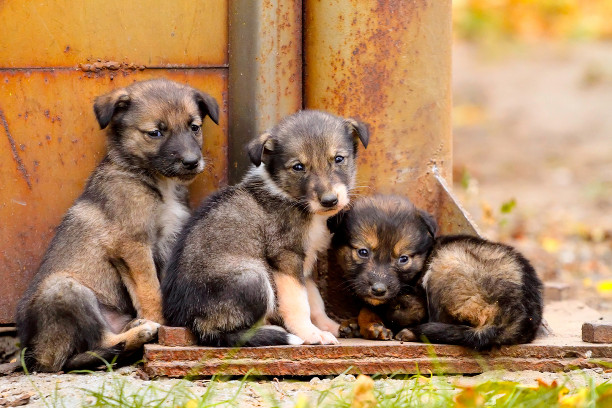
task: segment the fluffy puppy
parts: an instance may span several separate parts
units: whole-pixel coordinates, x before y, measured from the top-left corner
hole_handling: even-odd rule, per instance
[[[327,249],[330,237],[326,224],[328,218],[348,206],[356,170],[355,160],[359,143],[368,146],[368,132],[364,125],[352,119],[344,119],[319,111],[301,111],[284,119],[270,131],[253,140],[247,148],[253,166],[240,184],[220,190],[205,201],[188,223],[175,248],[162,283],[164,316],[169,325],[189,327],[196,336],[199,344],[221,346],[254,346],[295,343],[322,344],[336,343],[339,325],[326,315],[321,297],[311,275],[319,252]],[[293,336],[277,326],[257,324],[266,321],[279,321]]]
[[[439,236],[427,265],[423,283],[428,299],[430,322],[410,329],[417,339],[425,339],[433,343],[456,344],[479,350],[484,350],[499,346],[531,342],[535,337],[542,320],[543,307],[542,296],[542,284],[528,260],[510,246],[470,236]],[[408,337],[410,333],[404,333]]]
[[[362,337],[369,339],[389,340],[393,338],[393,334],[406,327],[416,325],[426,320],[427,315],[425,294],[419,284],[424,263],[433,245],[437,226],[433,217],[424,211],[418,209],[406,198],[395,196],[379,196],[358,199],[351,210],[344,214],[338,226],[332,241],[332,250],[354,295],[363,303],[358,319],[359,330]],[[355,327],[350,322],[346,322],[341,329],[343,335],[350,337]]]
[[[218,107],[216,101],[207,94],[187,86],[165,80],[151,80],[130,85],[96,98],[93,110],[101,128],[108,128],[108,153],[92,173],[83,192],[66,214],[44,256],[38,271],[18,305],[16,319],[21,345],[26,348],[25,359],[29,369],[45,371],[71,370],[101,364],[99,357],[111,360],[115,355],[124,356],[153,339],[162,320],[160,290],[157,271],[162,268],[170,253],[170,249],[188,216],[186,184],[204,169],[201,126],[206,116],[218,122]]]

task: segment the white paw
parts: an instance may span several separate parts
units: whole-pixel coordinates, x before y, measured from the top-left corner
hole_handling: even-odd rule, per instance
[[[298,336],[304,340],[304,344],[337,344],[339,343],[335,336],[331,332],[323,331],[313,326],[313,329],[305,333],[299,333]]]
[[[323,339],[322,345],[323,344],[339,344],[339,342],[335,335],[327,331],[321,331],[321,335]]]
[[[303,340],[299,337],[292,334],[288,334],[288,344],[291,345],[300,345],[304,344],[304,340]]]
[[[339,335],[340,324],[325,316],[324,318],[318,319],[314,322],[315,326],[324,331],[330,332],[332,334],[336,337],[340,336]]]

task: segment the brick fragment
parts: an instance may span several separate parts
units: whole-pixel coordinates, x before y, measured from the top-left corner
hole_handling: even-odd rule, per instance
[[[559,301],[566,300],[570,299],[570,285],[564,283],[558,282],[544,282],[544,299],[545,303],[555,301]]]
[[[612,322],[608,321],[598,320],[600,321],[589,322],[585,322],[582,327],[582,339],[584,342],[595,343],[612,343]]]
[[[160,345],[169,346],[190,346],[196,344],[196,340],[194,336],[190,330],[184,327],[179,327],[161,326],[158,331],[158,341]]]

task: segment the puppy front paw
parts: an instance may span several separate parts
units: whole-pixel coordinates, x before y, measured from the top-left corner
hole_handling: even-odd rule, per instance
[[[314,317],[312,320],[315,326],[321,330],[326,331],[332,333],[336,337],[340,336],[339,335],[340,324],[329,318],[329,317],[325,315],[321,317]]]
[[[362,336],[366,339],[373,340],[393,340],[393,334],[391,330],[385,327],[379,323],[373,323],[368,326],[361,328],[361,332]]]
[[[138,330],[138,338],[143,344],[151,341],[155,339],[158,333],[158,330],[161,325],[158,323],[151,321],[147,321],[139,326],[137,326]]]
[[[313,328],[302,331],[293,333],[304,340],[304,344],[308,344],[312,345],[319,344],[326,345],[339,343],[336,337],[332,333],[325,331],[319,329],[314,326],[311,327]]]
[[[356,318],[350,318],[352,319],[347,319],[343,321],[340,325],[339,332],[339,337],[346,338],[357,338],[361,337],[360,329]]]
[[[416,341],[416,337],[412,331],[406,328],[402,330],[395,336],[396,340],[402,341],[405,342],[411,342]]]

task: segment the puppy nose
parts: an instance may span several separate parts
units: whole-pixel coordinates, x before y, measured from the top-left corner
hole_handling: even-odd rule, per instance
[[[188,157],[182,159],[182,163],[185,168],[189,170],[193,170],[194,169],[198,166],[199,162],[199,158],[195,157]]]
[[[320,202],[323,207],[331,207],[335,206],[338,202],[337,194],[333,193],[326,193],[320,198]]]
[[[382,296],[386,293],[387,289],[385,284],[378,282],[374,284],[373,284],[371,288],[371,291],[373,295],[378,296]]]

